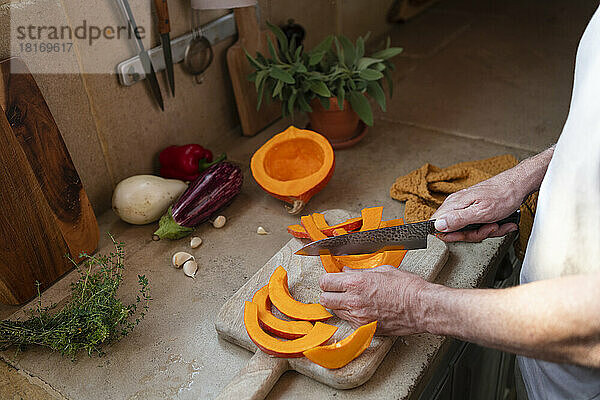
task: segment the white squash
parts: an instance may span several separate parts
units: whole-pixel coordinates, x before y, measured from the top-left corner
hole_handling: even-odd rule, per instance
[[[142,225],[157,221],[166,212],[168,208],[187,188],[187,184],[182,181],[174,179],[165,179],[157,176],[149,175],[138,175],[127,178],[119,183],[114,190],[112,200],[112,207],[114,211],[122,220],[131,224]]]

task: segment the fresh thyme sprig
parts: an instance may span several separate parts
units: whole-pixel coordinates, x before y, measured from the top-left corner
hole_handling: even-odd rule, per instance
[[[148,280],[144,275],[138,275],[139,291],[135,303],[125,305],[117,296],[117,292],[123,280],[124,258],[123,243],[118,242],[110,235],[116,250],[107,256],[80,254],[86,260],[77,268],[81,277],[71,285],[71,296],[69,302],[56,312],[57,304],[43,308],[38,284],[38,305],[28,311],[29,319],[22,321],[0,321],[0,348],[4,349],[16,345],[21,351],[29,345],[44,346],[74,359],[79,350],[85,350],[91,356],[95,353],[103,355],[102,345],[118,340],[127,335],[137,326],[147,313],[151,299]]]

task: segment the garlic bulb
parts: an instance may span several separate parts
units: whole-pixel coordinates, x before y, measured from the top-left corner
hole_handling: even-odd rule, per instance
[[[223,227],[226,223],[226,217],[222,215],[218,215],[213,222],[213,226],[218,229]]]
[[[270,233],[268,232],[261,226],[260,225],[257,229],[257,234],[262,235],[267,235]]]
[[[173,267],[178,269],[182,267],[187,262],[191,260],[194,260],[194,258],[191,254],[184,252],[178,252],[173,255],[172,259],[172,263]]]
[[[190,244],[191,248],[195,249],[199,247],[202,243],[203,242],[201,238],[197,237],[193,237],[190,242]]]
[[[197,262],[193,259],[191,259],[184,263],[183,267],[183,271],[187,277],[195,278],[195,276],[198,270],[198,266]]]

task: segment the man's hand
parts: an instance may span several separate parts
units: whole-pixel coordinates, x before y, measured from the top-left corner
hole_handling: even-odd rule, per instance
[[[538,190],[540,186],[554,152],[554,146],[541,153],[525,160],[513,168],[473,186],[450,195],[431,218],[436,219],[435,228],[441,232],[453,232],[441,235],[441,239],[448,242],[459,241],[479,242],[488,237],[502,236],[519,228],[514,224],[506,224],[499,226],[491,222],[500,220],[508,216],[517,209],[528,194]],[[485,225],[476,231],[460,232],[455,231],[473,223],[485,223]]]
[[[450,195],[431,218],[436,219],[435,226],[438,231],[451,233],[440,235],[441,239],[449,242],[458,241],[479,242],[486,238],[503,236],[507,233],[518,229],[517,225],[513,223],[504,224],[500,226],[492,222],[500,220],[508,216],[519,207],[523,198],[519,191],[515,189],[508,178],[500,174],[490,179]],[[453,232],[473,223],[487,223],[477,230],[464,232]]]
[[[319,301],[322,305],[333,310],[338,317],[349,322],[354,328],[378,320],[377,333],[384,335],[404,335],[423,332],[421,315],[426,311],[419,303],[419,292],[429,283],[416,275],[402,271],[390,266],[382,266],[369,270],[355,270],[345,267],[342,273],[331,273],[322,275],[319,282],[323,292]]]

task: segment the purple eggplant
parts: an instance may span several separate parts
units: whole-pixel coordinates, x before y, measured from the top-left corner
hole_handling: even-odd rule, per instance
[[[229,204],[240,191],[243,179],[241,169],[237,166],[228,162],[221,162],[210,167],[191,183],[186,190],[159,221],[159,229],[154,233],[160,237],[174,240],[182,238],[190,234],[194,227],[208,220],[210,216]]]

